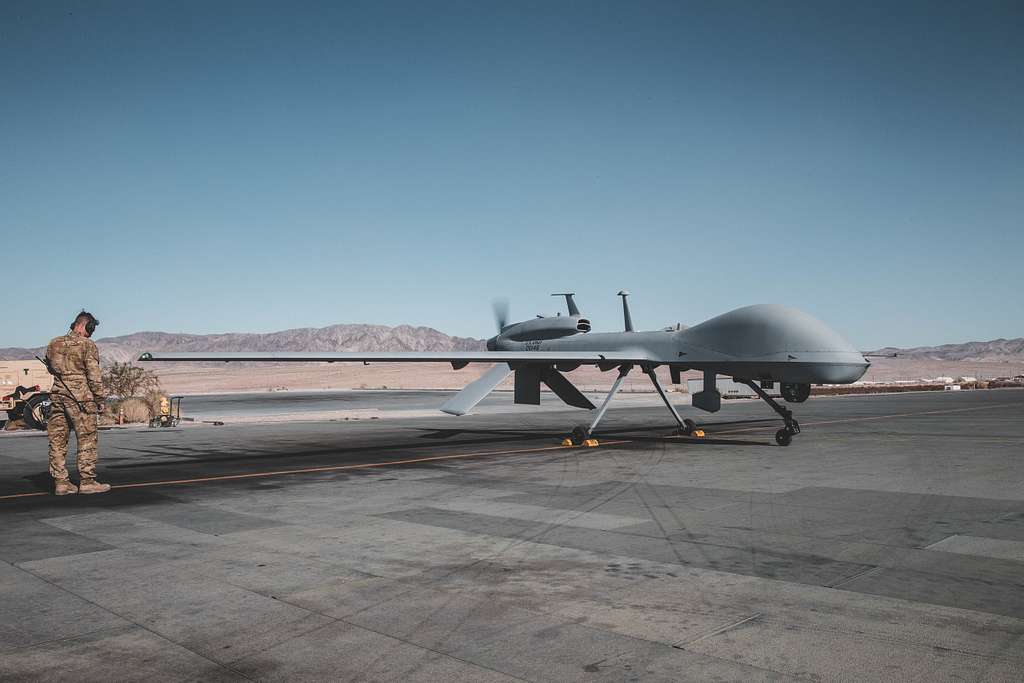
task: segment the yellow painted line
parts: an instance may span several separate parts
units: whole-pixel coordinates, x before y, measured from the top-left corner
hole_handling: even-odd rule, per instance
[[[309,468],[223,475],[185,479],[154,481],[114,485],[111,490],[122,489],[184,484],[301,474],[374,468],[430,462],[489,456],[537,453],[568,450],[566,446],[560,446],[494,451],[480,451],[467,453],[432,456],[410,459],[348,465],[325,466]],[[13,494],[0,496],[0,500],[53,495],[49,491]],[[602,441],[601,445],[617,445],[631,442],[628,440],[618,440],[614,441]],[[578,449],[583,447],[572,447]]]

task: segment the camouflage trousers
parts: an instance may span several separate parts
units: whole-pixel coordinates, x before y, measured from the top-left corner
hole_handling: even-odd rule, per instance
[[[49,443],[49,471],[54,480],[67,480],[69,475],[65,465],[70,431],[75,430],[77,445],[77,467],[81,479],[95,479],[98,443],[97,428],[97,416],[94,409],[95,404],[91,401],[83,402],[81,406],[73,400],[55,394],[51,395],[52,407],[47,427]]]

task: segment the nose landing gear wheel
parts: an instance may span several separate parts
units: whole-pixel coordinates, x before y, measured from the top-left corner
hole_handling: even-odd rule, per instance
[[[777,431],[775,435],[775,440],[779,446],[789,446],[792,440],[792,436],[791,432],[787,429],[784,428]]]

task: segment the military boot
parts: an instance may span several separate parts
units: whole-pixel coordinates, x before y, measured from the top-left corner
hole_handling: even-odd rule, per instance
[[[57,480],[55,483],[55,489],[54,491],[55,495],[60,496],[79,493],[79,489],[69,480]]]
[[[98,482],[94,479],[83,479],[80,484],[78,491],[83,494],[91,494],[104,493],[110,490],[111,486],[108,484]]]

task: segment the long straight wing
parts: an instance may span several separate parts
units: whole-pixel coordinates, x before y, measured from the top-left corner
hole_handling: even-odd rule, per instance
[[[140,355],[139,361],[234,362],[250,361],[267,362],[424,362],[479,363],[514,363],[533,362],[595,364],[611,363],[641,363],[652,359],[639,352],[553,352],[511,351],[481,351],[477,352],[252,352],[147,352]]]

